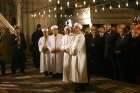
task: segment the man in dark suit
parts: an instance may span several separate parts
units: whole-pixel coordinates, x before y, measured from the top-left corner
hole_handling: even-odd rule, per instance
[[[21,73],[25,73],[24,69],[25,71],[25,62],[26,60],[24,50],[25,52],[26,47],[26,43],[24,35],[21,31],[20,27],[18,26],[16,26],[15,29],[15,34],[13,34],[11,40],[12,54],[12,64],[11,68],[12,70],[12,74],[15,74],[18,69],[19,69]]]
[[[90,30],[92,31],[90,33],[86,33],[85,35],[86,41],[86,48],[87,56],[88,68],[88,72],[89,76],[92,74],[100,75],[100,58],[101,60],[100,52],[101,48],[100,45],[101,41],[100,40],[100,36],[96,28],[96,27],[93,26],[93,28],[92,26]]]
[[[107,77],[112,78],[113,78],[113,69],[111,68],[113,68],[112,64],[113,60],[113,52],[115,44],[116,38],[116,32],[112,31],[111,26],[111,24],[107,24],[103,26],[105,27],[105,29],[106,33],[105,31],[104,38],[104,46],[105,44],[104,49],[104,56],[106,67],[106,72],[105,72],[107,76]]]
[[[116,27],[117,36],[116,36],[117,38],[116,39],[114,51],[113,60],[113,75],[114,77],[112,78],[123,81],[127,81],[128,75],[129,63],[128,59],[128,55],[127,55],[129,50],[128,49],[128,41],[129,43],[128,38],[126,33],[126,29],[124,28],[126,28],[125,24],[118,24]]]
[[[42,25],[38,24],[35,32],[33,32],[32,37],[31,51],[32,53],[33,59],[33,63],[36,68],[39,68],[40,66],[40,54],[38,46],[38,42],[41,36],[42,37],[43,36],[43,32],[42,31],[41,26]]]

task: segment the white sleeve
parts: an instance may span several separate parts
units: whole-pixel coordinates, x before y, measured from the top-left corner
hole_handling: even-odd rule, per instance
[[[38,42],[39,51],[42,52],[43,47],[42,38],[40,38]]]

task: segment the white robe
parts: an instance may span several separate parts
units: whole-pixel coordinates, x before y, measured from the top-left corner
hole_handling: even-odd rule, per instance
[[[69,82],[70,80],[69,81],[70,73],[70,69],[71,59],[71,55],[68,53],[64,52],[63,65],[63,81],[65,82]],[[69,35],[64,35],[62,41],[62,50],[66,50],[70,48],[71,40],[72,42],[72,37]]]
[[[40,54],[40,73],[42,73],[46,71],[50,72],[50,58],[48,57],[50,57],[49,53],[50,55],[49,51],[46,53],[43,52],[43,46],[45,45],[49,46],[47,47],[50,48],[49,36],[48,38],[45,42],[45,37],[44,36],[40,38],[38,43]]]
[[[56,73],[61,74],[62,74],[63,70],[63,52],[60,52],[56,53],[51,53],[51,70],[53,74],[58,74]],[[52,35],[50,38],[51,44],[49,45],[51,45],[50,49],[52,50],[56,48],[57,48],[61,49],[62,45],[62,41],[63,35],[59,34],[57,34],[57,36]]]
[[[86,55],[86,51],[85,38],[83,34],[81,33],[76,35],[75,34],[73,42],[71,46],[70,53],[72,55],[71,64],[70,79],[72,82],[77,83],[88,83],[87,67]]]

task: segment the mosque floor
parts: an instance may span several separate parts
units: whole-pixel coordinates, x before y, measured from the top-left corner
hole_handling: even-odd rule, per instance
[[[52,76],[45,77],[44,75],[40,74],[38,70],[34,69],[29,69],[26,74],[18,74],[18,73],[15,75],[14,76],[10,74],[10,73],[4,76],[0,76],[0,93],[140,93],[140,85],[136,85],[120,82],[105,78],[101,77],[92,77],[90,81],[89,87],[84,91],[82,91],[76,92],[72,84],[64,83],[60,78],[58,79],[50,77]]]

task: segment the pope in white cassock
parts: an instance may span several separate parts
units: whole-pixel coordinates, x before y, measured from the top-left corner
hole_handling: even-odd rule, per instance
[[[50,45],[51,55],[51,70],[53,74],[62,74],[63,70],[63,53],[61,49],[62,45],[62,41],[63,35],[59,34],[58,31],[58,27],[59,26],[55,25],[51,27],[52,32],[53,30],[53,34],[54,35],[50,36],[51,45],[50,43],[51,47]]]
[[[73,38],[74,36],[73,42],[72,42],[70,47],[70,51],[69,51],[72,56],[71,63],[70,79],[73,83],[85,84],[88,83],[87,67],[86,54],[86,49],[85,38],[82,32],[81,33],[82,25],[78,23],[75,23],[74,26],[74,34]]]
[[[43,29],[42,32],[43,30],[43,35],[39,40],[38,44],[40,53],[40,73],[43,73],[48,72],[49,74],[50,70],[50,61],[49,56],[50,48],[50,44],[49,40],[48,33],[47,29]]]
[[[65,82],[69,82],[70,80],[69,81],[70,73],[70,68],[71,60],[71,56],[68,52],[68,50],[69,50],[72,39],[70,33],[71,35],[71,27],[70,26],[66,26],[64,29],[64,34],[66,35],[63,36],[62,43],[62,49],[64,52],[63,65],[63,81]]]

